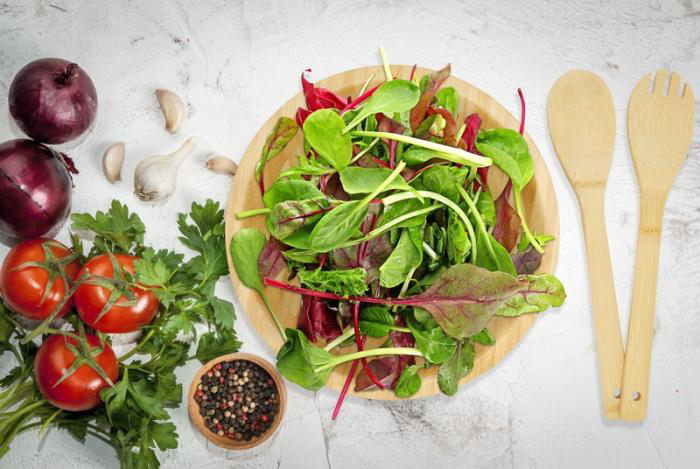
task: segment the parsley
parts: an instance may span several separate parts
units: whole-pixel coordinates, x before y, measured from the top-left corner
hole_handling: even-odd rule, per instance
[[[107,252],[132,254],[141,257],[135,264],[135,280],[153,291],[161,303],[160,311],[152,323],[142,328],[142,336],[135,348],[120,357],[120,376],[118,382],[100,392],[104,405],[87,412],[75,413],[60,411],[43,400],[33,381],[33,359],[37,349],[35,343],[14,346],[25,335],[0,300],[0,351],[11,351],[19,363],[0,379],[0,386],[7,389],[0,396],[0,412],[6,412],[19,402],[19,407],[8,411],[18,416],[0,422],[0,459],[7,450],[17,432],[56,425],[83,442],[89,434],[112,445],[116,449],[121,467],[155,469],[160,466],[156,452],[177,448],[177,428],[170,420],[168,409],[179,407],[183,397],[182,384],[177,382],[175,370],[194,357],[205,363],[216,356],[237,351],[240,347],[234,328],[236,315],[232,304],[215,296],[215,283],[228,273],[224,234],[224,213],[218,203],[208,200],[202,205],[193,203],[189,214],[179,214],[177,220],[182,244],[195,252],[188,260],[184,254],[164,249],[156,250],[143,244],[145,227],[138,215],[130,212],[126,206],[115,200],[107,212],[72,215],[72,242],[74,250],[84,257],[84,246],[77,233],[89,232],[95,235],[86,258]],[[190,356],[190,344],[177,337],[199,338],[194,356]],[[79,322],[76,314],[68,314],[67,319],[75,327]],[[197,334],[197,324],[204,324],[208,327],[204,333]],[[18,411],[33,406],[21,416]]]

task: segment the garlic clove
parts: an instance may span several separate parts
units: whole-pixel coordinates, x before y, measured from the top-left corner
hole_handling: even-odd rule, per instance
[[[235,175],[237,170],[238,166],[234,161],[227,157],[223,156],[213,156],[208,159],[206,163],[206,167],[212,171],[218,172],[231,175]]]
[[[157,89],[155,93],[161,108],[165,117],[165,127],[169,132],[174,133],[178,131],[185,117],[185,107],[183,102],[179,96],[173,92],[165,89]]]
[[[164,155],[148,157],[141,161],[137,167],[134,174],[134,180],[135,194],[141,201],[158,203],[167,201],[175,191],[178,171],[180,166],[186,157],[191,153],[196,144],[195,138],[190,138],[176,151],[168,155]]]
[[[121,169],[125,154],[125,147],[124,143],[115,143],[108,147],[102,157],[102,165],[103,171],[108,181],[113,184],[117,181],[121,181]]]

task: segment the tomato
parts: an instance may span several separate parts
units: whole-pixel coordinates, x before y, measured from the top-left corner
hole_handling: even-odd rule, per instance
[[[43,343],[37,352],[34,362],[35,378],[38,389],[51,404],[62,409],[70,411],[83,411],[91,409],[102,403],[98,393],[110,384],[87,364],[82,364],[65,379],[61,383],[57,383],[70,368],[76,358],[73,352],[68,348],[67,343],[80,348],[78,339],[55,334],[48,337]],[[96,362],[114,384],[118,377],[118,364],[116,356],[110,346],[106,343],[101,347],[99,338],[93,334],[86,334],[86,341],[90,348],[95,347],[102,350],[95,358]]]
[[[13,247],[5,258],[0,271],[0,292],[6,304],[18,314],[30,319],[39,320],[44,320],[55,310],[64,299],[69,288],[60,274],[62,268],[69,282],[76,281],[81,266],[73,251],[57,241],[39,238],[22,241]],[[64,306],[57,317],[65,314],[72,306],[72,298]]]
[[[134,263],[139,257],[123,254],[113,254],[114,258],[118,267],[118,273],[114,271],[111,258],[106,254],[102,254],[91,259],[84,266],[80,275],[88,274],[112,285],[112,290],[87,281],[77,288],[74,298],[76,307],[80,316],[85,323],[96,330],[107,333],[125,333],[137,331],[140,326],[150,323],[157,312],[160,305],[158,300],[150,290],[143,288],[127,279],[123,272],[135,275]],[[112,291],[119,291],[123,294],[102,314],[103,310],[108,303]]]

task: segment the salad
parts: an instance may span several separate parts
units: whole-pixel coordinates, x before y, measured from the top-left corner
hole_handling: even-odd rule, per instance
[[[495,339],[486,326],[493,316],[513,317],[561,305],[566,295],[562,285],[551,273],[536,274],[546,245],[554,237],[529,229],[523,206],[522,192],[534,176],[534,165],[523,134],[525,107],[521,91],[522,115],[520,129],[482,129],[479,114],[458,115],[458,90],[445,85],[451,66],[417,77],[415,65],[408,77],[392,77],[382,50],[386,80],[370,89],[371,75],[356,98],[345,99],[301,77],[307,108],[299,108],[294,118],[282,117],[268,136],[255,172],[264,207],[235,214],[239,219],[265,215],[269,238],[257,229],[245,228],[232,235],[231,255],[241,282],[260,293],[285,342],[277,356],[277,367],[284,377],[311,391],[323,387],[336,365],[353,361],[334,416],[356,374],[355,391],[390,388],[400,397],[411,397],[421,388],[420,368],[436,366],[439,389],[448,396],[456,394],[459,382],[473,367],[475,344],[493,345]],[[264,292],[266,285],[300,294],[302,298],[296,328],[283,329]],[[299,161],[268,184],[263,175],[266,163],[279,154],[301,129],[304,153],[297,156]],[[494,196],[487,185],[490,166],[496,166],[510,178],[503,192]],[[366,338],[380,339],[380,347],[365,348]],[[351,346],[357,350],[340,354],[330,352]],[[276,278],[285,268],[289,276],[284,282]]]

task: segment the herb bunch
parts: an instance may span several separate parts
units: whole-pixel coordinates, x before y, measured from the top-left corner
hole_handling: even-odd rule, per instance
[[[177,448],[177,432],[166,409],[178,407],[182,401],[182,384],[178,383],[174,370],[195,358],[204,363],[217,356],[237,351],[240,347],[234,328],[235,312],[232,304],[215,296],[215,284],[219,278],[228,274],[224,237],[223,211],[217,202],[208,200],[202,205],[193,202],[189,214],[180,214],[177,219],[182,244],[196,253],[186,261],[183,254],[164,249],[156,250],[144,244],[145,226],[138,216],[115,199],[107,212],[72,215],[72,245],[83,261],[101,254],[132,254],[140,258],[135,265],[135,280],[152,291],[160,302],[160,311],[151,323],[142,327],[139,341],[119,359],[119,379],[99,394],[104,404],[86,412],[71,412],[56,408],[44,399],[34,383],[34,357],[38,348],[29,335],[18,323],[13,313],[0,302],[0,352],[10,352],[18,363],[0,382],[0,411],[0,458],[7,452],[15,435],[37,428],[41,434],[52,424],[64,429],[83,442],[89,434],[115,447],[121,468],[156,468],[160,466],[155,449],[165,450]],[[65,319],[76,330],[85,327],[72,311]],[[87,253],[79,232],[86,232],[95,237]],[[196,324],[206,324],[207,330],[202,334],[197,333]],[[189,343],[198,340],[196,351],[191,355]],[[100,340],[110,342],[110,336],[97,332]]]

